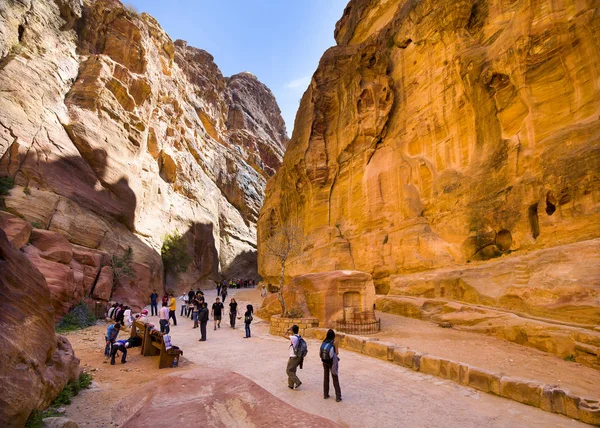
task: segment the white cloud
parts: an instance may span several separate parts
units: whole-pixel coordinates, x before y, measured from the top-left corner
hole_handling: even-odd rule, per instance
[[[293,80],[286,84],[286,87],[292,89],[298,89],[303,90],[307,88],[311,80],[311,76],[305,76]]]

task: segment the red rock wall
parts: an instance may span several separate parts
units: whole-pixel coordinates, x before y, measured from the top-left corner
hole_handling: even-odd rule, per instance
[[[54,333],[54,313],[50,290],[44,277],[25,255],[16,249],[9,241],[5,233],[0,228],[0,299],[3,303],[0,313],[0,325],[3,331],[0,340],[0,425],[4,427],[22,427],[33,409],[48,406],[69,380],[75,379],[79,374],[79,361],[75,356],[67,339]]]

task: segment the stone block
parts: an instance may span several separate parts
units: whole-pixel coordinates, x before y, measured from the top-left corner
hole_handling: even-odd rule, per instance
[[[600,426],[600,407],[598,401],[594,400],[581,399],[579,406],[579,417],[581,421],[593,425]]]
[[[542,385],[537,382],[533,381],[516,378],[507,377],[503,377],[500,381],[500,396],[511,399],[515,401],[536,407],[540,407],[540,404],[542,392]]]
[[[343,347],[349,350],[361,353],[363,353],[364,349],[365,343],[366,342],[364,338],[355,336],[347,335],[344,339],[343,343]]]
[[[440,366],[440,372],[439,376],[443,378],[448,379],[454,382],[459,383],[459,378],[460,364],[456,362],[449,360],[443,360],[442,358]]]
[[[413,364],[413,359],[415,352],[409,349],[401,347],[398,347],[393,350],[393,362],[400,365],[410,368],[412,368]]]
[[[463,385],[468,385],[469,374],[470,366],[466,364],[463,364],[459,363],[459,373],[458,378],[459,376],[458,382]]]
[[[566,394],[565,399],[565,414],[569,417],[575,419],[580,419],[579,412],[580,397],[576,396],[572,394]]]
[[[418,371],[420,371],[420,365],[422,354],[415,352],[412,359],[412,366],[413,370]]]
[[[566,415],[566,409],[565,402],[566,392],[555,386],[544,385],[540,399],[540,408],[545,411],[550,412]]]
[[[493,393],[500,396],[500,380],[498,376],[491,372],[481,369],[474,367],[469,367],[468,376],[468,386],[469,386],[487,393]]]
[[[390,344],[384,342],[372,341],[366,341],[364,347],[364,354],[381,359],[388,360],[388,353]]]
[[[424,373],[430,374],[436,376],[440,376],[441,366],[441,359],[438,357],[427,355],[423,355],[420,360],[420,371]]]

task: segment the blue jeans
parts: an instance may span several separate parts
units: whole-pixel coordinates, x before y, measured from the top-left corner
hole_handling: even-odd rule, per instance
[[[250,327],[250,323],[245,323],[245,327],[246,337],[251,337]]]

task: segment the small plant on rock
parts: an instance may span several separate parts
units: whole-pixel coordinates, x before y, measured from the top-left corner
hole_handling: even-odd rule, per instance
[[[57,333],[72,331],[88,327],[94,324],[97,319],[95,315],[83,301],[81,301],[72,308],[61,320],[57,325],[56,328]]]
[[[112,255],[110,263],[113,273],[113,283],[116,284],[120,282],[123,279],[135,278],[136,274],[132,264],[133,262],[133,251],[131,247],[128,247],[127,251],[121,256],[118,256],[114,254]]]
[[[186,240],[184,236],[180,235],[178,231],[176,231],[165,236],[161,250],[161,255],[165,271],[166,272],[178,273],[185,272],[192,261],[192,259],[188,253]]]
[[[4,196],[9,194],[10,190],[14,187],[14,182],[12,178],[8,177],[0,177],[0,196]]]
[[[38,229],[45,229],[44,224],[40,222],[36,221],[31,223],[32,227]]]
[[[28,196],[31,195],[31,191],[29,187],[27,186],[23,188],[23,193]]]
[[[562,359],[565,361],[576,362],[576,358],[573,354],[569,354]]]

